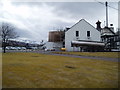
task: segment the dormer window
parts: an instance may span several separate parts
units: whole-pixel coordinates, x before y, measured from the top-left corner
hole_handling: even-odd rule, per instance
[[[76,37],[80,36],[79,35],[79,31],[76,31]]]

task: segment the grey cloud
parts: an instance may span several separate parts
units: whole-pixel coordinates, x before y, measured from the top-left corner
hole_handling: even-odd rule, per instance
[[[61,14],[59,13],[64,14],[59,11],[64,11],[64,13],[66,13],[74,15],[91,15],[92,14],[93,15],[97,13],[101,13],[104,9],[104,7],[103,6],[98,4],[99,3],[93,2],[66,2],[62,3],[46,3],[49,5],[55,6],[56,7],[55,12],[59,12],[57,13]]]
[[[95,26],[95,22],[99,19],[103,22],[105,19],[105,7],[102,5],[96,2],[62,2],[64,3],[58,2],[49,2],[45,3],[37,2],[15,2],[11,4],[17,7],[15,8],[25,6],[29,8],[25,10],[27,11],[28,9],[28,13],[24,12],[21,12],[20,14],[13,15],[15,14],[11,13],[7,12],[9,11],[0,11],[1,13],[4,12],[4,15],[0,16],[0,18],[4,18],[10,20],[15,20],[18,22],[20,22],[15,26],[21,28],[17,31],[20,35],[20,37],[28,38],[32,40],[42,41],[40,40],[44,39],[42,40],[47,40],[48,36],[48,32],[51,30],[56,29],[67,27],[71,27],[73,25],[82,18],[86,19],[89,22],[93,25]],[[42,13],[42,10],[40,10],[45,8],[43,8],[44,4],[46,6],[45,9]],[[24,17],[24,13],[29,14],[27,13],[31,14],[25,17]],[[116,3],[110,3],[112,6],[116,5]],[[23,18],[21,15],[20,17],[21,13],[23,13]],[[49,12],[49,9],[48,11],[46,10],[50,8],[51,8]],[[33,8],[36,7],[37,11]],[[5,15],[6,13],[6,17]]]
[[[13,5],[19,5],[17,6],[22,5],[35,6],[40,6],[44,4],[44,2],[24,2],[20,1],[22,2],[12,2]]]

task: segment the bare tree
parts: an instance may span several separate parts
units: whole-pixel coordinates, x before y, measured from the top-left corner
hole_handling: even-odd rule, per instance
[[[2,46],[5,54],[6,50],[6,47],[8,43],[9,40],[12,39],[17,38],[18,37],[16,32],[15,31],[15,27],[10,24],[6,23],[3,22],[0,27],[0,33],[1,31],[0,35],[2,38]]]

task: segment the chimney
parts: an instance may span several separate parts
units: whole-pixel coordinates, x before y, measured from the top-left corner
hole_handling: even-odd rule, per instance
[[[101,25],[101,23],[98,19],[98,22],[96,22],[97,26],[96,29],[101,32],[101,28],[102,30]]]
[[[114,33],[114,29],[113,24],[110,24],[110,28]]]
[[[106,27],[108,27],[108,2],[105,2],[106,8]]]

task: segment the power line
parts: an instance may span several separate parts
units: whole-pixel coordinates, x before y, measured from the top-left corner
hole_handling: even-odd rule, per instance
[[[109,5],[107,6],[115,10],[120,11],[120,10],[116,8]],[[97,2],[105,6],[105,3],[95,0]]]
[[[109,5],[107,6],[109,7],[119,11],[120,10],[116,8]]]

